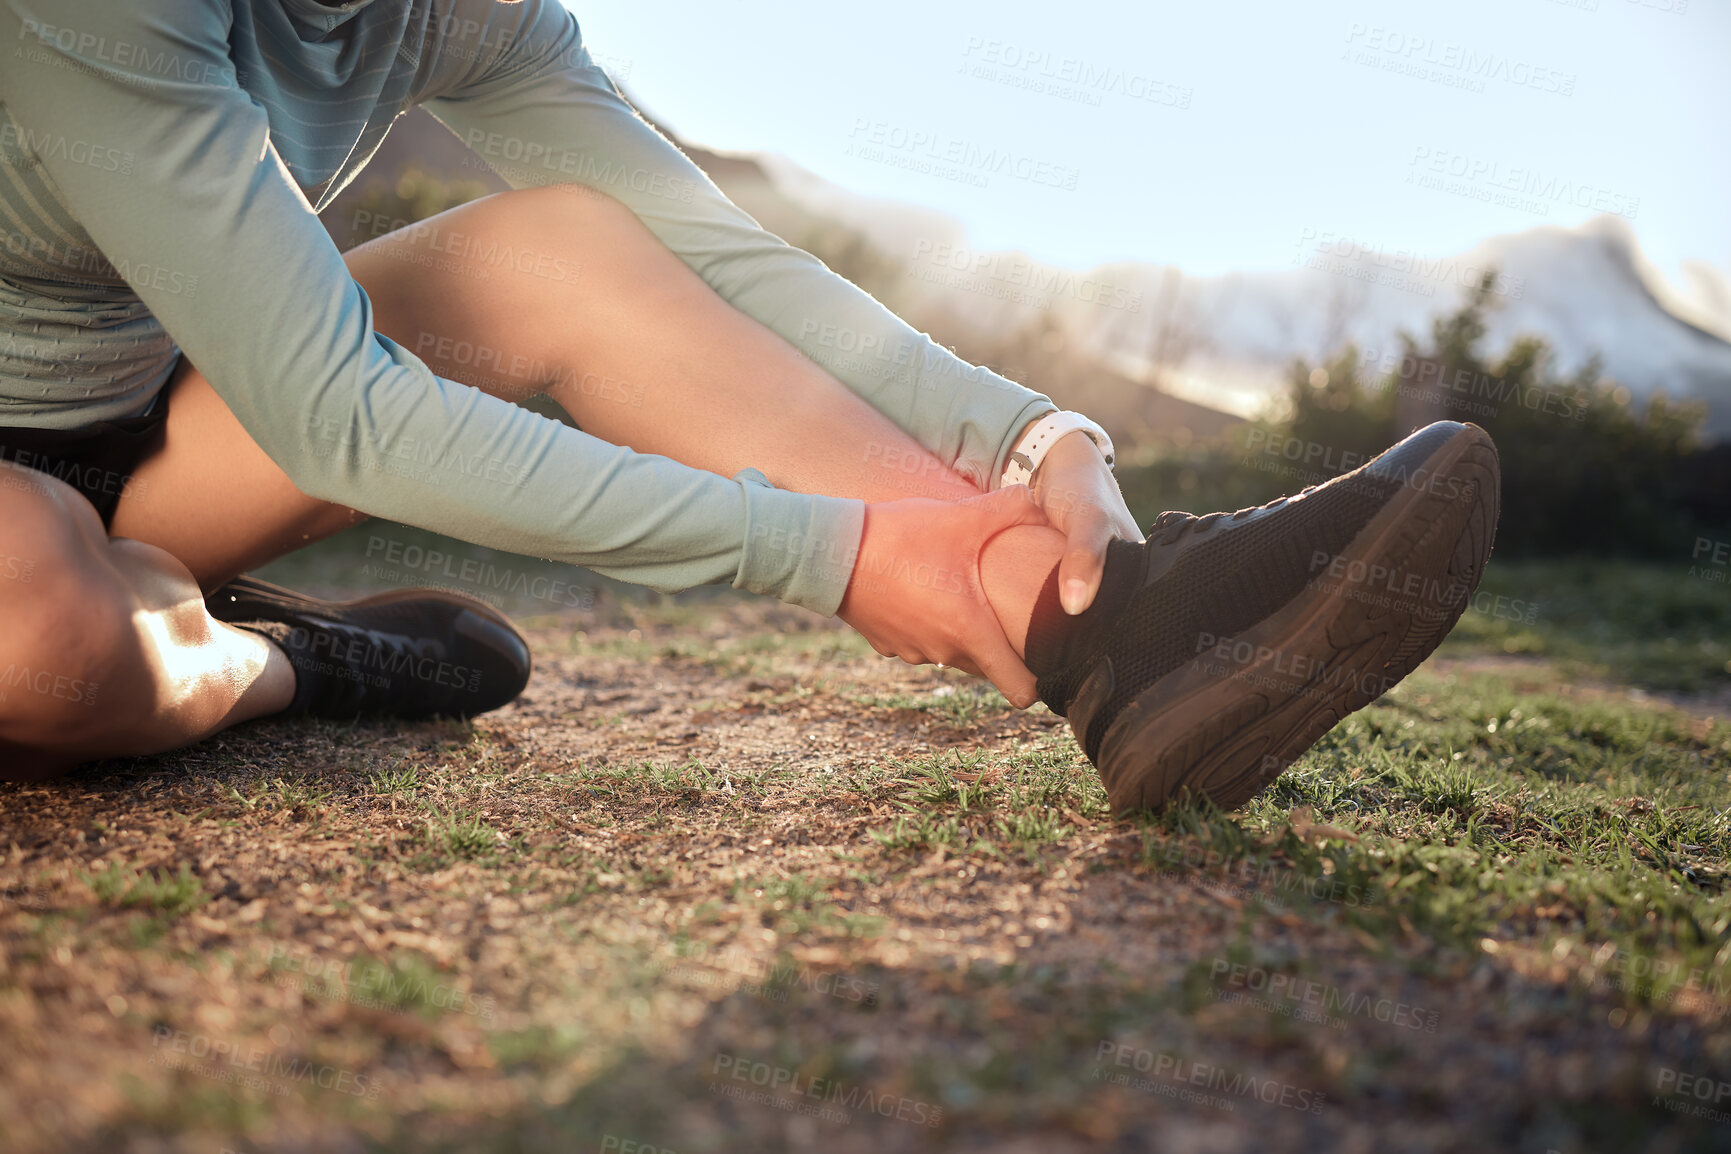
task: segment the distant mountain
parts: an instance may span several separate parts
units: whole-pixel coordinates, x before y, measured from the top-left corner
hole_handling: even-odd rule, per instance
[[[1687,286],[1671,285],[1642,255],[1631,228],[1618,216],[1601,216],[1576,229],[1545,227],[1489,238],[1465,254],[1438,258],[1374,246],[1330,233],[1302,239],[1286,268],[1201,278],[1174,267],[1127,261],[1076,271],[1041,264],[1019,253],[969,251],[960,223],[939,214],[851,194],[782,159],[765,157],[764,168],[787,198],[857,229],[909,263],[915,280],[974,323],[985,327],[1020,324],[1044,309],[1059,317],[1080,346],[1169,391],[1239,412],[1254,412],[1279,388],[1294,357],[1321,360],[1350,340],[1363,351],[1399,352],[1398,333],[1425,334],[1433,317],[1456,308],[1485,269],[1497,270],[1487,345],[1499,352],[1520,334],[1541,337],[1552,348],[1558,372],[1572,373],[1597,355],[1604,374],[1642,399],[1657,393],[1706,403],[1708,439],[1731,439],[1731,284],[1709,265],[1690,266]]]

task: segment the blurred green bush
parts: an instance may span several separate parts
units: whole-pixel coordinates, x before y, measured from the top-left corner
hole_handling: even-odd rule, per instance
[[[1350,345],[1318,367],[1298,360],[1290,370],[1285,418],[1252,423],[1217,441],[1120,470],[1120,480],[1132,510],[1144,524],[1166,507],[1196,512],[1259,504],[1355,467],[1431,419],[1471,420],[1489,431],[1498,445],[1503,471],[1503,506],[1496,551],[1503,556],[1563,556],[1684,557],[1697,534],[1724,534],[1726,449],[1702,450],[1697,443],[1702,410],[1656,397],[1637,407],[1627,390],[1601,378],[1596,363],[1567,378],[1553,373],[1549,350],[1541,339],[1522,338],[1495,362],[1481,352],[1494,274],[1490,273],[1459,311],[1435,320],[1426,343],[1403,335],[1401,355],[1372,360]]]

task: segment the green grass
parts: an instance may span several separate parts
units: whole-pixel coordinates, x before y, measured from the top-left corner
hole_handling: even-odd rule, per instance
[[[1516,693],[1494,676],[1436,678],[1420,674],[1372,707],[1344,721],[1267,792],[1237,816],[1183,808],[1149,825],[1145,857],[1151,862],[1199,863],[1226,876],[1262,877],[1270,869],[1322,880],[1331,899],[1315,907],[1392,942],[1416,934],[1434,944],[1472,953],[1490,941],[1526,940],[1557,952],[1612,949],[1615,957],[1664,960],[1663,974],[1698,974],[1711,989],[1731,992],[1731,906],[1724,863],[1731,850],[1731,727],[1692,726],[1682,716],[1614,702],[1584,704],[1554,696]],[[1294,811],[1351,837],[1301,835]],[[1662,982],[1637,1000],[1649,1005],[1673,992]]]
[[[778,933],[796,935],[816,932],[866,938],[881,931],[882,919],[853,914],[842,907],[832,894],[831,882],[801,874],[786,877],[740,878],[734,882],[729,896],[734,902],[758,907],[760,923]]]
[[[446,1013],[460,1013],[492,1017],[491,999],[480,999],[453,983],[450,975],[437,970],[425,959],[413,953],[399,952],[386,960],[360,959],[346,968],[344,996],[359,1004],[410,1012],[433,1018]]]
[[[204,903],[208,897],[199,878],[194,875],[189,864],[182,862],[177,872],[141,870],[112,861],[106,868],[93,874],[85,874],[84,879],[98,899],[105,904],[121,908],[139,907],[156,910],[171,917],[186,913]]]
[[[854,695],[850,698],[865,707],[912,710],[926,713],[956,728],[966,728],[988,718],[1010,713],[1010,705],[997,690],[988,683],[952,674],[945,677],[944,683],[925,693]]]
[[[415,868],[425,871],[441,869],[456,861],[488,862],[494,858],[501,842],[500,833],[476,814],[466,814],[459,811],[447,812],[430,806],[422,825],[417,850],[411,855],[410,862]]]
[[[404,763],[390,766],[369,775],[370,785],[375,793],[388,796],[395,795],[406,796],[413,795],[418,787],[420,774],[412,764]]]
[[[1686,559],[1673,564],[1587,561],[1492,561],[1469,609],[1443,647],[1443,654],[1483,651],[1555,659],[1569,675],[1589,675],[1651,689],[1693,692],[1731,686],[1731,586],[1690,578]]]
[[[1418,939],[1471,956],[1485,950],[1484,941],[1524,940],[1561,952],[1607,950],[1646,969],[1731,994],[1731,899],[1725,862],[1731,855],[1731,727],[1700,724],[1632,702],[1517,691],[1502,677],[1420,674],[1332,731],[1270,790],[1236,815],[1187,805],[1141,823],[1141,864],[1158,874],[1203,875],[1266,897],[1268,907],[1344,922],[1388,943]],[[892,766],[879,789],[899,812],[870,835],[891,853],[1036,860],[1105,812],[1099,785],[1061,741],[1054,751],[1027,750],[1012,758],[951,752]],[[1647,985],[1635,1000],[1650,1006],[1676,992],[1665,980]]]
[[[1217,1127],[1220,1150],[1345,1149],[1354,1130],[1439,1136],[1436,1150],[1715,1150],[1728,1130],[1656,1106],[1655,1069],[1731,1080],[1731,726],[1623,693],[1612,662],[1590,666],[1603,685],[1555,685],[1547,665],[1435,664],[1338,726],[1255,802],[1231,815],[1193,804],[1132,821],[1112,821],[1097,774],[1051,717],[1008,715],[997,696],[960,680],[886,668],[824,633],[727,631],[698,613],[688,638],[631,641],[622,626],[572,651],[562,676],[624,637],[644,666],[612,670],[624,693],[678,677],[686,712],[729,719],[722,738],[669,745],[666,715],[595,725],[605,703],[572,722],[304,727],[284,758],[285,729],[236,730],[222,754],[94,779],[90,793],[19,794],[18,812],[55,835],[0,861],[0,892],[38,895],[1,921],[0,1012],[27,1005],[93,1069],[118,1066],[144,1086],[115,1117],[119,1129],[265,1149],[275,1133],[388,1149],[514,1152],[600,1148],[608,1135],[673,1150],[860,1148],[1159,1148],[1178,1128]],[[384,1085],[382,1099],[260,1098],[149,1065],[157,1022],[287,1054],[319,1053]],[[1213,1110],[1127,1090],[1094,1078],[1103,1041],[1326,1093],[1329,1114]],[[716,1055],[729,1055],[943,1109],[931,1131],[859,1110],[846,1128],[712,1095]],[[1631,669],[1663,666],[1663,636],[1617,623],[1614,603],[1557,597],[1530,624],[1470,613],[1449,654],[1506,653],[1508,638],[1542,632],[1548,608],[1633,655]],[[1240,969],[1324,990],[1320,1020],[1241,1001]],[[254,960],[273,943],[337,967],[293,984]],[[1394,1029],[1365,1006],[1415,1006],[1437,1031]],[[1610,566],[1580,586],[1639,589],[1655,575]],[[1515,591],[1553,571],[1511,566],[1486,587]],[[1544,659],[1574,669],[1561,625]],[[97,991],[73,1006],[61,990]]]
[[[909,762],[886,782],[899,813],[888,827],[873,830],[870,837],[887,849],[920,852],[942,847],[958,855],[1015,856],[1038,862],[1044,849],[1071,836],[1081,815],[1104,817],[1105,795],[1094,777],[1077,774],[1073,752],[1030,751],[1004,764],[981,754],[935,754]]]

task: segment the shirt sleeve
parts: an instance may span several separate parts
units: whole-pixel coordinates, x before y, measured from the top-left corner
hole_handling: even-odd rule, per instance
[[[508,183],[517,188],[573,181],[607,193],[627,205],[659,239],[729,303],[787,340],[938,457],[983,488],[995,488],[1017,434],[1027,423],[1057,408],[1048,398],[965,361],[910,325],[815,257],[774,237],[725,197],[696,165],[633,110],[586,50],[575,17],[556,0],[493,5],[485,21],[454,22],[458,34],[442,45],[447,56],[470,64],[426,94],[425,105]]]
[[[832,614],[841,601],[864,520],[862,503],[776,490],[752,470],[731,479],[615,446],[463,384],[441,378],[405,348],[375,331],[369,302],[272,147],[266,114],[238,85],[226,51],[231,12],[225,0],[0,0],[0,102],[37,147],[43,172],[73,215],[267,454],[306,494],[487,546],[568,562],[667,591],[721,581]],[[102,148],[135,158],[127,167],[80,163]]]

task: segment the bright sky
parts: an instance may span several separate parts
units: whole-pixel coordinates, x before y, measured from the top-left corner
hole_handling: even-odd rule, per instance
[[[711,0],[674,6],[637,0],[570,0],[590,46],[650,112],[687,138],[715,149],[776,151],[846,188],[937,208],[963,220],[975,246],[1017,248],[1068,267],[1126,258],[1173,262],[1198,275],[1287,265],[1311,229],[1433,256],[1461,251],[1486,236],[1546,224],[1574,225],[1606,209],[1630,217],[1647,255],[1670,276],[1685,259],[1731,267],[1731,4],[1721,0],[1354,0],[1068,3],[1045,0],[883,0],[845,4],[792,0]]]

